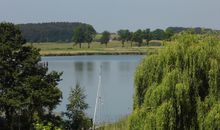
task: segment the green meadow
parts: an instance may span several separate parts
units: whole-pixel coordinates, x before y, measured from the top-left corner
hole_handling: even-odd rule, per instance
[[[124,47],[122,47],[122,45],[120,41],[112,41],[107,44],[107,46],[106,48],[105,44],[101,44],[98,42],[92,42],[89,49],[87,43],[82,43],[82,47],[80,49],[79,46],[77,44],[73,43],[33,43],[31,44],[32,46],[40,49],[40,54],[44,56],[57,55],[110,55],[129,54],[143,54],[154,53],[156,49],[161,48],[162,41],[151,41],[148,47],[146,44],[147,43],[143,43],[141,47],[139,47],[135,44],[137,43],[132,43],[132,47],[131,44],[131,42],[126,42]],[[30,43],[27,43],[27,45],[30,45]]]

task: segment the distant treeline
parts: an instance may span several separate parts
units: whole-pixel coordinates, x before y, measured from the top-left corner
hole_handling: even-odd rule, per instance
[[[154,40],[166,40],[168,37],[168,39],[175,34],[186,31],[189,31],[195,34],[203,34],[212,33],[210,34],[216,33],[220,33],[220,31],[219,30],[215,30],[207,28],[196,27],[194,28],[178,27],[169,27],[164,30],[160,29],[156,29],[152,31],[150,31],[151,39]]]
[[[81,25],[84,26],[88,25],[88,24],[76,22],[52,22],[50,23],[38,23],[20,24],[18,25],[21,31],[23,36],[27,41],[28,42],[71,42],[73,37],[73,32],[75,28]],[[198,28],[194,28],[174,27],[169,27],[165,29],[166,30],[160,29],[150,30],[151,39],[154,40],[165,40],[171,36],[177,33],[179,33],[188,30],[195,31],[193,32],[197,34],[212,33],[219,33],[219,31],[210,29],[197,27]],[[114,40],[118,40],[116,37]]]
[[[173,31],[174,33],[178,33],[188,30],[192,29],[190,30],[194,29],[192,30],[197,34],[210,33],[212,33],[218,30],[213,30],[208,28],[204,28],[198,27],[193,28],[179,27],[170,27],[166,28],[169,30],[169,29]]]
[[[49,23],[38,23],[20,24],[18,25],[21,31],[23,36],[27,41],[28,42],[70,42],[72,38],[73,34],[73,30],[78,26],[83,25],[81,26],[87,25],[87,24],[75,22],[72,23],[68,22],[53,22]]]

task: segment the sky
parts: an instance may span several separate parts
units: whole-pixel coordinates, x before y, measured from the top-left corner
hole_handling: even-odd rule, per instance
[[[148,28],[152,29],[160,28],[164,29],[170,26],[177,27],[175,26],[188,27],[203,27],[215,29],[220,29],[220,0],[0,0],[0,22],[12,22],[16,24],[23,23],[31,23],[54,22],[80,22],[87,23],[93,25],[95,29],[99,32],[106,30],[113,32],[115,32],[120,29],[128,29],[134,31],[138,29],[144,29]]]

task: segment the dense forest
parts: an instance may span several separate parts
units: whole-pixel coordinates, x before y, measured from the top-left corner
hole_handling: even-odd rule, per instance
[[[75,22],[69,23],[71,22],[53,22],[49,23],[38,23],[20,24],[18,25],[21,31],[23,36],[27,41],[28,42],[70,42],[72,38],[73,34],[73,30],[78,26],[82,25],[83,26],[87,25],[87,24]]]

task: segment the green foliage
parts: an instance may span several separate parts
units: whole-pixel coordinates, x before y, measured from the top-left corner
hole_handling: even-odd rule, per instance
[[[87,25],[85,31],[85,42],[88,43],[88,48],[90,48],[90,44],[93,40],[95,38],[96,32],[94,28],[90,25]]]
[[[90,26],[90,25],[82,23],[74,22],[51,22],[49,23],[36,23],[22,24],[18,24],[18,26],[20,29],[24,38],[28,41],[27,42],[33,43],[46,42],[71,42],[73,34],[73,30],[79,26]],[[164,37],[161,35],[160,34],[157,38],[159,39],[155,39],[156,37],[153,38],[153,40],[164,40],[168,39],[169,40],[171,35],[174,33],[175,34],[188,30],[191,28],[178,27],[169,27],[165,30],[164,30],[166,34],[166,37]],[[196,28],[192,28],[195,32],[197,34],[218,33],[219,35],[219,30],[214,30],[206,28],[202,28],[198,27]],[[148,32],[148,29],[144,30],[144,31]],[[147,41],[148,38],[143,38]],[[96,39],[94,40],[98,42],[98,39]],[[146,37],[149,35],[145,35]],[[151,34],[153,32],[152,30]],[[161,39],[164,38],[166,39]]]
[[[171,37],[175,34],[173,29],[169,28],[168,27],[165,31],[166,35],[166,39],[171,40]]]
[[[52,22],[48,23],[36,23],[24,24],[20,24],[18,25],[21,31],[23,36],[27,41],[28,42],[49,42],[71,42],[72,37],[73,35],[73,31],[76,27],[81,26],[87,26],[88,24],[81,23],[75,22]]]
[[[63,113],[68,117],[67,125],[68,129],[79,130],[83,129],[81,128],[87,129],[91,127],[92,125],[92,123],[90,119],[86,116],[84,111],[88,108],[88,104],[85,101],[86,95],[84,94],[84,90],[77,84],[75,88],[76,89],[71,89],[71,91],[69,97],[69,104],[67,104],[67,112]]]
[[[176,34],[182,32],[184,32],[188,30],[194,30],[196,34],[211,34],[209,33],[213,34],[220,31],[216,30],[214,30],[207,28],[195,27],[197,28],[191,28],[177,27],[169,27],[166,29],[166,33],[169,29],[169,33],[171,30],[171,32]]]
[[[153,40],[165,40],[166,38],[166,32],[165,34],[164,30],[160,29],[157,29],[153,31],[152,30],[151,35]]]
[[[128,130],[129,117],[124,117],[120,119],[117,121],[118,122],[104,124],[104,125],[98,128],[95,129],[100,130]]]
[[[119,38],[122,42],[122,47],[124,47],[124,43],[125,41],[129,41],[131,37],[131,34],[129,30],[120,30],[117,32],[119,36]]]
[[[105,44],[107,48],[107,43],[109,42],[110,38],[110,33],[108,31],[104,31],[102,34],[102,37],[100,39],[101,44]]]
[[[73,42],[77,43],[78,44],[79,43],[80,44],[84,42],[85,41],[84,28],[82,26],[78,26],[78,27],[74,29],[73,34],[73,39],[72,37]]]
[[[208,129],[212,130],[219,129],[220,119],[220,95],[220,46],[219,41],[214,37],[207,35],[199,35],[183,33],[182,35],[176,35],[173,39],[172,44],[167,46],[157,54],[145,58],[139,66],[136,72],[135,81],[134,111],[132,114],[129,125],[131,130],[137,130],[141,129],[145,130],[152,129],[177,129],[181,130],[196,129]]]
[[[90,48],[90,44],[93,40],[95,36],[96,32],[94,28],[90,25],[86,25],[84,26],[79,26],[74,29],[73,34],[72,40],[77,44],[79,44],[80,49],[81,47],[81,43],[88,43],[88,48]]]
[[[140,47],[143,42],[144,35],[143,31],[139,29],[138,31],[137,29],[137,31],[133,33],[132,40],[132,41],[137,42],[139,47]]]
[[[22,129],[30,129],[34,126],[30,125],[34,122],[33,117],[34,113],[36,113],[42,118],[46,115],[45,112],[52,115],[52,111],[60,101],[62,95],[61,91],[57,87],[57,85],[60,80],[61,73],[53,72],[49,73],[47,72],[48,68],[40,64],[40,59],[39,50],[28,46],[22,46],[26,42],[22,37],[20,32],[17,27],[10,23],[1,23],[0,26],[1,35],[0,36],[0,78],[0,110],[5,114],[5,118],[10,129],[16,129],[19,123]]]
[[[150,31],[150,29],[147,29],[143,31],[144,35],[144,39],[146,40],[148,46],[149,44],[149,43],[152,38]]]
[[[15,26],[11,23],[0,23],[0,42],[2,47],[7,46],[13,49],[18,49],[21,45],[25,44],[25,40],[22,36],[20,31],[17,26]]]
[[[57,130],[61,130],[61,128],[56,127],[54,128],[52,124],[51,122],[50,124],[50,122],[46,124],[42,124],[42,123],[37,122],[33,124],[35,125],[34,126],[35,130],[52,130],[50,129]]]

